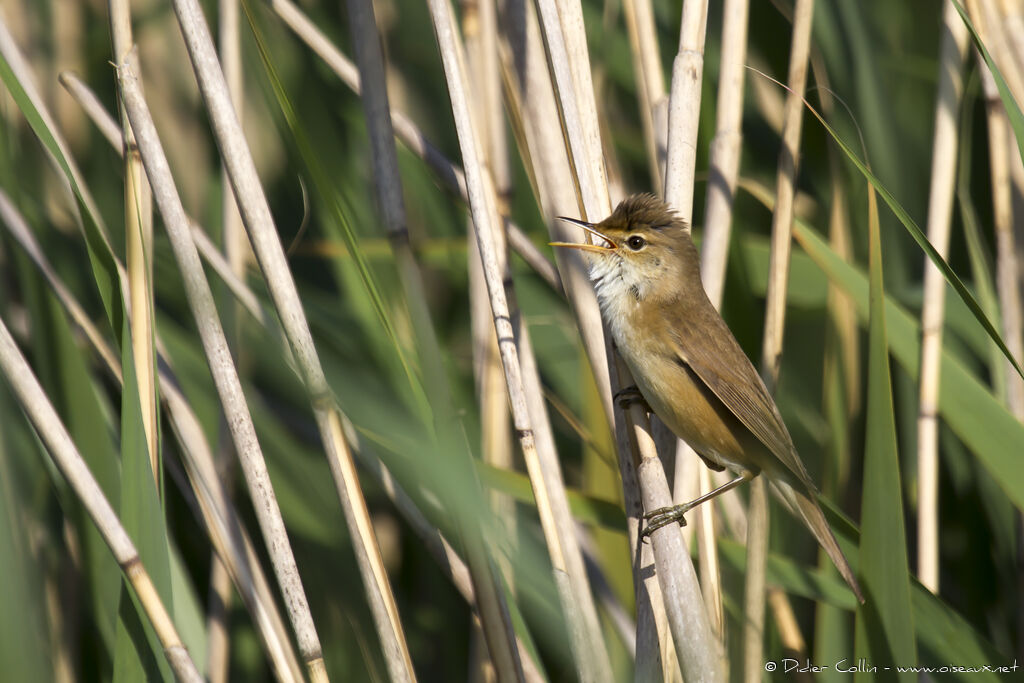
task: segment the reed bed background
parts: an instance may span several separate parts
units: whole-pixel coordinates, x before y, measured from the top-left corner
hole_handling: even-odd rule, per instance
[[[5,680],[673,680],[906,680],[919,676],[897,667],[935,667],[931,680],[1016,678],[1024,658],[1024,387],[1021,300],[1024,233],[1024,10],[997,0],[787,2],[622,0],[379,0],[2,1],[0,13],[0,543],[0,670]],[[611,397],[632,380],[607,341],[580,255],[550,250],[546,241],[583,239],[560,215],[597,221],[637,190],[662,194],[693,227],[707,291],[770,386],[868,599],[860,606],[800,524],[771,500],[758,480],[639,542],[643,510],[689,500],[723,481],[637,405],[623,413]]]

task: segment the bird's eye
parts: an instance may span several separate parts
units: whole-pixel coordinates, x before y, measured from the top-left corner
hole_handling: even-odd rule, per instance
[[[631,235],[626,241],[627,246],[631,249],[635,251],[639,250],[645,246],[646,242],[644,238],[638,235]]]

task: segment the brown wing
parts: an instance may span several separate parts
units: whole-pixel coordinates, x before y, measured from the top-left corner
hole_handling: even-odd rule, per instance
[[[813,483],[797,453],[776,406],[759,376],[724,321],[706,298],[701,296],[702,301],[684,307],[673,307],[671,315],[679,317],[664,328],[671,330],[676,353],[759,441],[763,444],[801,481],[815,490]]]

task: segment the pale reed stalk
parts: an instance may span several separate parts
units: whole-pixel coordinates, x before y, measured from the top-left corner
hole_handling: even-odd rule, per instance
[[[701,269],[703,284],[713,305],[720,307],[723,293],[734,198],[739,168],[742,133],[741,129],[745,67],[748,8],[748,0],[726,0],[723,9],[722,43],[716,114],[716,132],[711,144],[705,206],[705,224]],[[714,509],[710,506],[701,506],[710,509],[705,512],[701,527],[702,569],[704,594],[713,619],[718,619],[716,631],[719,637],[723,637],[724,620],[720,582],[717,567],[713,531]],[[748,529],[748,557],[765,551],[759,546],[767,543],[767,521],[759,516]],[[697,464],[692,449],[686,448],[685,462],[677,462],[677,468],[700,466],[700,494],[706,493],[717,483],[706,469]],[[763,494],[763,487],[752,491],[752,505],[759,504],[759,494]],[[754,624],[744,620],[744,638],[749,635]],[[744,671],[750,670],[745,661]],[[675,500],[682,502],[678,493]],[[745,646],[745,654],[751,650]]]
[[[787,281],[791,251],[791,239],[796,175],[803,116],[803,96],[806,89],[811,28],[814,0],[798,0],[795,10],[785,108],[782,147],[780,151],[776,179],[776,203],[773,211],[770,266],[766,303],[765,332],[761,366],[766,385],[773,393],[777,383],[781,358],[784,326]]]
[[[739,169],[742,134],[741,127],[745,73],[748,0],[726,0],[723,9],[722,43],[716,112],[716,131],[710,147],[708,179],[705,203],[705,224],[701,270],[703,284],[713,305],[720,307],[723,294],[734,197]],[[721,591],[717,568],[709,565],[708,571],[702,573],[706,599],[711,605],[712,617],[719,620],[716,632],[722,638],[723,619]],[[713,540],[713,509],[706,514],[701,527],[704,532],[701,539],[702,561],[710,565],[715,558]],[[679,467],[700,467],[700,495],[721,483],[695,460],[692,450],[686,447],[686,461],[680,463],[677,457],[677,482]],[[675,500],[683,502],[678,492]]]
[[[514,284],[506,271],[505,285],[514,327],[528,403],[527,405],[540,461],[546,464],[552,481],[564,486],[560,469],[554,436],[543,396],[544,392],[535,355],[525,321],[519,311]],[[571,546],[584,541],[578,539],[581,535],[581,527],[569,519],[559,518],[559,533],[571,539],[566,556],[569,569],[569,584],[582,607],[581,613],[586,626],[591,629],[591,637],[596,633],[600,638],[600,631],[596,623],[596,612],[587,579],[589,574],[577,560],[580,550]],[[595,644],[598,662],[596,666],[602,666],[601,661],[607,659],[603,641],[597,640]],[[500,244],[502,235],[495,234],[496,244]]]
[[[776,179],[776,201],[772,217],[771,245],[761,366],[761,374],[769,391],[773,393],[777,387],[782,352],[787,286],[790,262],[796,175],[803,116],[803,98],[807,82],[814,0],[797,0],[794,11],[788,79],[788,91],[785,103],[782,136]],[[744,681],[760,680],[763,660],[765,601],[765,576],[767,556],[767,539],[754,539],[753,534],[768,530],[767,484],[763,476],[752,481],[750,512],[748,516],[748,556],[745,592]]]
[[[453,583],[472,608],[476,600],[468,567],[437,529],[431,525],[378,459],[369,454],[368,448],[360,446],[356,451],[365,467],[381,484],[385,492],[421,538],[438,563],[441,570]],[[200,226],[191,221],[192,236],[201,255],[225,283],[237,301],[278,345],[295,374],[299,375],[285,338],[275,317],[263,308],[256,294],[234,274],[230,266]],[[120,135],[117,131],[117,125],[84,83],[71,74],[62,74],[65,83],[116,150],[120,150]],[[106,345],[82,310],[80,314],[72,316],[81,325],[97,350],[113,368],[118,361],[109,348],[104,355]],[[534,682],[544,680],[536,662],[527,656],[522,661],[526,681]],[[176,392],[173,381],[161,375],[169,411],[174,421]],[[359,438],[354,428],[344,421],[344,430],[351,443],[359,443]],[[529,652],[517,636],[517,646],[521,653]],[[263,576],[259,566],[254,566],[258,579]],[[181,398],[181,409],[189,411],[187,403]],[[217,483],[214,479],[199,477],[199,481]],[[194,417],[189,420],[176,420],[185,423],[198,422]],[[211,457],[208,471],[214,472]],[[279,680],[291,680],[279,673]],[[209,484],[205,484],[196,491],[202,491]]]
[[[122,124],[123,138],[125,245],[128,293],[132,312],[129,321],[131,333],[131,345],[147,450],[156,486],[160,490],[160,470],[157,422],[157,394],[153,342],[152,237],[152,196],[122,104],[119,109]],[[114,64],[118,64],[129,57],[133,44],[130,6],[128,0],[109,0],[108,5]]]
[[[177,680],[190,683],[202,681],[202,677],[182,642],[172,620],[138,554],[137,550],[73,442],[2,319],[0,319],[0,369],[57,466],[100,532],[137,597],[152,625]]]
[[[498,53],[496,0],[470,0],[461,3],[463,30],[474,97],[476,121],[481,131],[482,162],[493,178],[499,215],[506,216],[511,188],[511,179],[502,107],[500,65]],[[493,466],[511,471],[515,468],[513,442],[499,349],[491,317],[482,262],[476,244],[476,225],[471,216],[467,216],[467,265],[469,270],[471,333],[473,341],[473,368],[480,411],[482,459]],[[514,545],[516,536],[516,504],[510,496],[492,490],[489,499],[495,518]],[[499,674],[498,660],[491,654],[492,665],[484,656],[484,648],[475,647],[471,668],[485,681]],[[508,258],[508,241],[505,231],[499,231],[494,237],[499,267],[507,284],[512,282]],[[510,591],[515,587],[515,564],[506,553],[493,558]],[[478,643],[481,636],[486,636],[479,619],[473,619],[473,642]],[[508,285],[510,306],[516,305]]]
[[[716,308],[720,307],[723,294],[729,242],[731,233],[732,210],[739,170],[742,139],[741,123],[743,110],[747,31],[749,0],[725,0],[723,11],[722,44],[719,76],[715,134],[710,146],[708,176],[705,201],[705,224],[701,258],[702,281],[709,298]]]
[[[557,11],[557,22],[551,23],[543,19],[546,9],[551,4],[546,0],[541,0],[538,4],[544,25],[545,39],[550,53],[556,34],[550,30],[557,24],[561,26],[561,37],[564,41],[564,51],[571,74],[572,89],[563,89],[559,86],[562,106],[566,106],[566,99],[572,94],[571,98],[579,103],[577,109],[579,116],[572,125],[577,126],[588,154],[581,156],[573,152],[574,158],[588,160],[588,171],[598,191],[607,194],[608,183],[602,154],[604,147],[601,141],[598,113],[581,4],[581,0],[561,0],[555,4]],[[550,68],[562,68],[554,63],[554,53],[548,63]],[[606,215],[588,213],[595,220]],[[587,194],[583,192],[585,208],[587,204]]]
[[[123,101],[136,136],[149,179],[183,276],[188,300],[198,327],[211,372],[226,415],[264,536],[299,644],[303,659],[313,680],[322,681],[327,679],[319,642],[281,516],[247,405],[216,309],[211,291],[189,231],[189,226],[154,126],[129,62],[118,66],[118,76]]]
[[[208,657],[207,673],[211,683],[225,683],[228,679],[230,647],[228,618],[232,595],[229,575],[226,568],[215,555],[211,558],[209,608],[207,619]],[[242,59],[241,54],[239,0],[218,0],[219,52],[232,102],[238,112],[243,112],[244,99]],[[231,192],[226,170],[221,163],[220,173],[221,201],[221,227],[222,243],[232,272],[240,278],[244,277],[249,250],[240,215]],[[236,358],[241,368],[246,366],[240,342],[239,312],[236,305],[224,314]],[[223,442],[216,452],[222,482],[233,481],[232,461],[228,458]],[[221,433],[227,428],[221,423]]]
[[[463,22],[467,53],[470,57],[470,70],[479,108],[478,119],[484,131],[482,150],[486,166],[490,169],[498,199],[499,213],[505,216],[512,185],[503,114],[500,62],[498,48],[496,0],[472,0],[463,4]],[[467,228],[471,324],[477,397],[480,405],[482,454],[485,462],[510,471],[514,468],[514,451],[497,340],[490,316],[482,264],[475,242],[474,223],[469,218]],[[515,537],[515,504],[511,497],[495,491],[491,496],[491,506],[511,537]],[[507,234],[496,235],[499,265],[508,278]],[[501,560],[503,572],[510,586],[514,584],[512,563]]]
[[[934,593],[939,591],[939,502],[938,421],[937,416],[946,282],[939,270],[926,257],[924,267],[919,411],[917,423],[918,441],[918,578],[924,586]],[[956,172],[958,127],[957,122],[963,90],[962,74],[969,36],[967,29],[951,0],[945,0],[943,16],[943,31],[940,46],[939,74],[935,110],[935,121],[927,232],[929,240],[943,258],[948,254]]]
[[[702,85],[703,55],[707,15],[707,2],[687,2],[684,6],[680,28],[679,51],[673,63],[672,85],[668,105],[664,192],[666,200],[676,208],[691,229],[697,136]],[[719,563],[715,538],[715,515],[713,506],[700,506],[695,512],[696,522],[693,527],[696,532],[702,591],[713,631],[719,639],[723,638],[724,620]],[[682,503],[713,489],[711,473],[697,463],[694,451],[684,441],[676,439],[674,448],[675,472],[674,503]],[[694,532],[686,528],[683,535],[688,541]]]
[[[997,260],[997,291],[999,297],[1003,337],[1010,352],[1016,358],[1024,357],[1024,338],[1022,334],[1022,319],[1019,274],[1013,230],[1013,194],[1011,165],[1020,162],[1018,149],[1001,99],[987,68],[982,68],[982,74],[986,100],[991,180],[993,195],[993,220],[996,234]],[[1024,422],[1024,381],[1010,366],[1007,372],[1007,404],[1012,414]]]
[[[506,0],[501,24],[504,76],[513,126],[517,132],[524,163],[533,180],[534,191],[554,241],[571,241],[583,239],[583,230],[554,218],[560,215],[574,216],[581,210],[574,188],[572,168],[559,127],[550,125],[561,117],[554,95],[536,12],[532,3]],[[596,299],[581,255],[569,250],[556,250],[555,258],[566,295],[572,307],[606,418],[610,424],[614,422],[608,365],[603,328]],[[516,246],[516,230],[509,229],[510,246]]]
[[[532,3],[506,2],[502,21],[506,90],[514,129],[542,211],[547,218],[551,236],[557,241],[579,241],[584,238],[582,229],[553,219],[557,215],[575,216],[580,210],[573,179],[573,167],[567,155],[561,131],[550,124],[561,117],[545,55],[537,16]],[[633,572],[637,611],[636,657],[637,677],[644,681],[661,677],[661,663],[670,668],[674,666],[661,591],[653,566],[653,554],[649,544],[638,544],[643,508],[639,493],[635,464],[622,411],[613,410],[604,332],[595,296],[580,255],[571,250],[557,250],[555,255],[570,303],[573,308],[606,416],[615,429],[627,522],[627,534],[634,563]],[[645,667],[658,670],[648,672]]]
[[[218,0],[219,16],[219,54],[230,99],[239,115],[239,123],[244,126],[244,79],[241,43],[239,0]],[[224,250],[233,272],[240,277],[244,275],[246,266],[251,256],[251,251],[239,211],[232,192],[227,170],[222,162],[220,171],[221,187],[221,227]]]
[[[1019,229],[1015,237],[1013,216],[1014,205],[1021,207],[1024,190],[1024,169],[1020,168],[1020,150],[989,69],[979,57],[987,105],[997,248],[997,289],[1002,317],[1003,337],[1011,354],[1018,360],[1022,358],[1024,343],[1021,338],[1022,314],[1018,259],[1024,258],[1015,243],[1022,234]],[[1020,8],[998,0],[970,0],[966,4],[980,37],[1000,71],[1016,103],[1024,102],[1024,49],[1019,41],[1024,32]],[[1024,420],[1024,382],[1011,368],[1006,374],[1007,405],[1019,420]],[[1024,547],[1024,515],[1018,512],[1016,526],[1017,543]],[[1024,583],[1024,553],[1019,553],[1017,570],[1020,583]],[[1018,597],[1017,614],[1024,619],[1024,597]],[[1020,635],[1018,645],[1024,651],[1024,635]],[[998,151],[994,148],[1001,143],[1004,150]]]
[[[362,91],[357,67],[340,52],[302,11],[288,0],[266,0],[271,8],[293,32],[315,52],[348,87],[358,94]],[[464,174],[461,168],[446,158],[426,137],[411,119],[396,109],[391,108],[391,115],[396,137],[429,166],[450,191],[468,201]],[[563,289],[557,271],[518,226],[510,221],[506,221],[510,246],[557,292]]]
[[[603,641],[596,625],[596,611],[588,588],[557,462],[542,461],[535,437],[520,355],[516,343],[516,330],[512,323],[494,241],[495,198],[489,178],[480,164],[479,142],[468,99],[465,60],[450,7],[445,0],[430,0],[429,7],[442,59],[465,168],[470,207],[477,229],[476,234],[490,299],[514,423],[532,483],[543,530],[553,565],[561,606],[566,618],[578,671],[585,680],[605,680],[611,671],[604,654],[604,667],[596,655],[603,650]]]
[[[650,169],[651,185],[656,188],[663,187],[661,164],[662,152],[659,148],[659,136],[655,126],[657,107],[665,97],[664,76],[658,50],[658,44],[651,0],[623,0],[623,11],[633,62],[641,123]]]
[[[962,4],[967,10],[983,44],[996,64],[1006,84],[1017,103],[1024,101],[1024,51],[1015,40],[1020,37],[1020,8],[1011,9],[1006,3],[997,0],[966,0]],[[1013,16],[1019,17],[1014,21]]]
[[[691,0],[683,5],[678,53],[673,62],[671,90],[669,98],[668,127],[664,197],[692,230],[693,204],[696,152],[703,70],[703,56],[708,4],[705,0]],[[699,560],[701,568],[701,586],[713,633],[721,640],[723,633],[723,615],[719,563],[714,538],[714,506],[700,506],[695,510]],[[683,503],[679,496],[690,491],[686,478],[698,465],[692,449],[681,440],[677,440],[674,451],[677,488],[675,503]],[[710,474],[704,467],[696,470],[698,496],[712,489]]]
[[[435,421],[442,430],[453,431],[457,428],[445,367],[426,299],[423,278],[411,250],[386,86],[385,63],[371,0],[351,0],[347,3],[350,26],[359,66],[363,105],[370,138],[377,204],[392,247],[421,357],[425,384],[430,395]],[[456,523],[467,544],[467,554],[477,593],[477,607],[489,653],[499,680],[522,680],[523,675],[501,582],[484,547],[483,529],[471,514],[456,516]],[[456,465],[472,466],[467,453],[453,453],[454,457],[467,456],[465,462]]]
[[[599,141],[588,135],[588,121],[596,110],[592,87],[581,86],[572,79],[584,72],[577,64],[587,58],[585,50],[570,50],[563,32],[572,33],[571,27],[562,27],[550,0],[541,0],[538,7],[562,119],[586,217],[601,219],[611,211],[610,200],[601,162]],[[724,678],[724,656],[712,632],[689,555],[683,551],[682,536],[678,528],[673,525],[657,530],[652,536],[657,574],[678,658],[685,678],[692,680],[719,680]],[[627,414],[626,431],[633,434],[632,447],[619,455],[639,464],[637,470],[644,506],[648,510],[670,505],[671,499],[665,474],[651,438],[648,417],[640,405],[633,405]],[[632,385],[632,379],[621,360],[617,358],[612,365],[612,389]],[[614,357],[609,346],[609,358]]]
[[[183,459],[212,542],[251,614],[278,679],[282,681],[301,680],[301,673],[288,634],[247,533],[241,526],[217,474],[212,454],[199,421],[177,388],[177,382],[164,371],[169,365],[168,359],[161,356],[160,382],[162,399],[168,414],[170,425],[181,443]],[[27,224],[7,197],[0,191],[0,218],[43,276],[70,317],[82,332],[116,382],[123,383],[120,359],[52,267]],[[119,134],[112,139],[119,151],[121,138]]]
[[[665,199],[688,225],[692,227],[695,161],[700,108],[704,49],[708,5],[707,0],[690,0],[684,4],[680,28],[679,48],[673,63],[671,88],[669,99],[667,152],[664,195]]]
[[[378,633],[385,658],[393,660],[388,671],[404,670],[411,680],[413,671],[397,609],[349,448],[342,434],[342,417],[333,401],[291,273],[250,151],[231,103],[206,22],[197,0],[175,0],[173,4],[203,99],[211,120],[213,133],[226,166],[250,241],[301,374],[312,408],[350,534],[364,589]],[[317,676],[323,676],[322,659],[317,653]]]

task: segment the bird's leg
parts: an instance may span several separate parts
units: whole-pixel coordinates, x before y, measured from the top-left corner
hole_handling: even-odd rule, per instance
[[[631,405],[638,404],[643,406],[645,410],[649,413],[653,412],[646,400],[635,384],[617,391],[613,398],[617,405],[623,410],[628,410]]]
[[[641,539],[645,539],[655,530],[676,522],[683,526],[687,525],[683,515],[694,508],[754,478],[759,472],[747,470],[734,479],[703,495],[685,504],[659,508],[644,514],[643,517],[648,523],[641,533]]]

